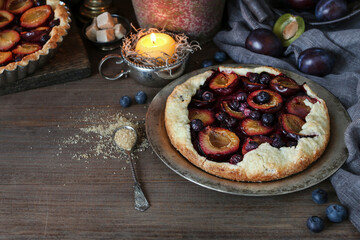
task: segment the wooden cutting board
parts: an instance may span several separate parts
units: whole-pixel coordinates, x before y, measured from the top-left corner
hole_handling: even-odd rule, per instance
[[[90,64],[86,50],[81,38],[80,33],[75,23],[72,23],[71,29],[56,53],[54,55],[52,59],[41,68],[34,73],[25,78],[9,84],[4,85],[0,89],[0,95],[18,92],[36,88],[77,80],[87,77],[91,74],[91,69]]]

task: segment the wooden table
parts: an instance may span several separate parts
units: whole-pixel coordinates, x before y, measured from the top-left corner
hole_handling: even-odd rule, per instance
[[[96,70],[99,60],[106,54],[87,44],[93,72],[91,77],[77,81],[13,94],[0,96],[0,239],[317,239],[360,239],[360,234],[348,220],[339,224],[326,223],[326,229],[318,234],[311,233],[306,227],[306,219],[314,214],[325,218],[325,209],[328,204],[340,202],[328,180],[308,189],[287,195],[267,197],[252,197],[229,195],[204,188],[186,180],[173,172],[162,163],[150,148],[137,154],[136,168],[146,195],[152,205],[145,213],[134,210],[132,179],[129,166],[123,158],[105,158],[101,155],[97,156],[78,157],[91,151],[90,147],[97,142],[73,144],[64,143],[82,132],[78,129],[92,126],[103,116],[119,113],[124,114],[130,113],[140,119],[144,119],[148,105],[159,90],[138,85],[132,78],[116,81],[107,81],[101,78]],[[200,68],[201,61],[210,57],[218,49],[210,42],[192,56],[187,72]],[[135,105],[125,109],[119,105],[119,98],[124,95],[134,96],[140,90],[146,91],[150,99],[146,105]],[[329,192],[329,203],[322,205],[317,205],[311,201],[311,192],[317,188],[322,188]],[[134,20],[134,15],[130,2],[126,1],[125,6],[119,10],[120,14]],[[111,53],[118,53],[117,49]]]

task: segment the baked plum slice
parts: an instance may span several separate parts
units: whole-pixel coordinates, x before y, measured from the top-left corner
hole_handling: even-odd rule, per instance
[[[24,12],[32,7],[34,3],[32,0],[7,0],[6,5],[6,10],[14,14],[20,14],[24,13]]]
[[[267,86],[266,84],[262,84],[258,82],[258,80],[250,80],[254,77],[248,78],[250,77],[242,77],[240,78],[243,84],[243,88],[247,91],[253,91],[266,88]],[[248,76],[254,76],[249,74],[248,72]]]
[[[317,100],[305,95],[301,95],[303,96],[296,96],[292,98],[287,102],[286,107],[288,113],[296,115],[303,119],[307,118],[306,117],[309,113],[311,109],[309,106],[305,105],[305,101],[307,100],[312,103],[316,103]]]
[[[238,85],[239,81],[239,76],[236,74],[232,72],[233,73],[226,73],[222,72],[221,74],[220,72],[215,74],[211,79],[209,83],[209,88],[220,95],[226,95],[230,94],[236,90],[236,86]]]
[[[268,126],[264,126],[260,120],[255,120],[248,118],[247,118],[241,122],[241,128],[244,133],[249,136],[262,135],[266,135],[271,133],[274,129],[273,127]]]
[[[297,140],[301,138],[302,137],[315,137],[313,136],[305,135],[300,133],[300,132],[302,129],[302,127],[305,123],[306,122],[299,117],[293,114],[281,114],[279,118],[279,122],[283,132],[283,134],[290,138],[296,139]]]
[[[11,23],[14,19],[14,15],[11,13],[5,10],[0,10],[0,28],[3,28]]]
[[[41,49],[41,46],[39,44],[33,43],[24,43],[19,45],[18,45],[12,50],[13,54],[20,55],[27,55],[35,52]]]
[[[6,51],[8,52],[0,52],[0,66],[2,66],[13,60],[13,56],[11,51]]]
[[[242,154],[244,155],[248,152],[257,148],[263,143],[267,143],[266,142],[270,144],[272,143],[272,141],[269,137],[263,136],[252,136],[254,137],[250,137],[246,138],[245,142],[242,147]]]
[[[39,43],[43,43],[44,38],[50,33],[51,29],[50,27],[45,27],[39,27],[35,29],[27,31],[21,32],[20,34],[22,39],[26,41],[26,42]]]
[[[228,114],[228,115],[237,119],[243,119],[245,118],[245,114],[243,112],[234,110],[229,106],[229,102],[227,101],[223,101],[221,104],[222,110]]]
[[[53,12],[51,6],[47,5],[44,5],[32,8],[29,9],[23,13],[20,19],[20,25],[25,28],[36,28],[44,25],[52,18],[53,14]]]
[[[277,76],[270,81],[270,88],[275,91],[276,91],[282,95],[286,96],[290,96],[293,95],[299,91],[300,91],[301,87],[292,79],[288,77],[282,76]]]
[[[196,119],[197,119],[201,120],[204,126],[207,126],[213,124],[215,120],[215,116],[213,112],[209,110],[205,109],[198,109],[190,108],[189,111],[189,119],[190,121]]]
[[[0,51],[6,51],[10,49],[16,45],[20,40],[20,35],[17,31],[13,30],[5,30],[1,32],[0,33]]]
[[[253,108],[262,112],[271,113],[273,113],[277,111],[282,107],[283,101],[281,95],[271,90],[265,89],[261,89],[263,90],[257,90],[251,93],[248,97],[247,102],[249,106]]]
[[[240,140],[238,136],[234,133],[224,128],[217,127],[207,126],[204,130],[200,131],[198,136],[199,142],[200,147],[202,151],[208,158],[213,159],[219,161],[224,161],[236,152],[238,151],[240,144]]]

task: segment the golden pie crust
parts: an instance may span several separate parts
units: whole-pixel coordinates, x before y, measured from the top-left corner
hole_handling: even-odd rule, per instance
[[[301,172],[322,155],[328,143],[330,136],[330,120],[327,107],[324,100],[320,98],[305,84],[304,89],[309,96],[318,100],[316,103],[305,102],[311,109],[310,113],[306,116],[306,122],[302,128],[300,134],[315,135],[315,137],[300,138],[296,147],[285,147],[277,148],[273,147],[268,143],[261,144],[258,148],[247,153],[243,156],[243,160],[235,165],[227,162],[217,162],[209,160],[199,154],[194,148],[191,140],[190,129],[188,114],[188,106],[192,97],[200,87],[212,73],[212,71],[208,71],[190,78],[182,84],[178,85],[169,96],[166,103],[165,112],[165,126],[170,140],[173,146],[189,161],[196,166],[209,173],[224,178],[239,181],[248,181],[253,182],[277,180]],[[239,75],[244,76],[249,72],[259,73],[263,72],[267,72],[274,75],[278,75],[282,73],[277,69],[269,67],[246,68],[240,67],[234,68],[224,67],[220,67],[218,71],[225,72],[234,72]]]
[[[0,74],[4,72],[5,70],[10,71],[15,70],[19,66],[24,66],[28,65],[29,61],[37,61],[41,55],[45,55],[49,54],[50,49],[54,49],[58,47],[58,44],[62,42],[63,37],[67,35],[67,32],[70,27],[70,23],[71,21],[69,13],[64,4],[61,4],[59,0],[46,0],[46,4],[51,6],[54,12],[54,19],[60,19],[60,23],[58,26],[54,26],[49,34],[50,38],[43,46],[40,50],[31,54],[24,56],[21,61],[15,62],[11,62],[4,66],[0,67]]]

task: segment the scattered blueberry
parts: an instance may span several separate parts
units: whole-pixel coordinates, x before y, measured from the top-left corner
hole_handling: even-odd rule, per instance
[[[273,124],[275,119],[273,114],[269,113],[264,113],[261,118],[261,120],[264,125],[269,126]]]
[[[256,102],[259,104],[264,104],[270,101],[270,95],[269,93],[264,91],[260,91],[255,97]]]
[[[139,91],[135,96],[135,100],[138,104],[142,104],[146,103],[147,99],[147,96],[145,92],[143,91]]]
[[[243,158],[242,155],[238,154],[234,154],[230,159],[229,162],[232,164],[237,164],[237,163],[242,161]]]
[[[124,96],[122,97],[121,97],[120,101],[120,105],[125,108],[130,106],[132,102],[130,97],[128,96]]]
[[[202,130],[204,126],[202,121],[199,119],[193,119],[190,124],[192,129],[197,132]]]
[[[255,73],[250,73],[248,76],[250,82],[257,83],[259,79],[259,74]]]
[[[312,216],[307,219],[307,226],[309,230],[315,233],[317,233],[321,232],[324,228],[324,223],[323,219],[317,216]]]
[[[237,93],[235,97],[236,99],[237,100],[241,102],[243,102],[247,100],[247,94],[244,92],[241,92]]]
[[[347,219],[348,215],[347,209],[343,206],[338,204],[332,204],[326,208],[326,215],[328,219],[332,222],[339,223]]]
[[[259,81],[261,84],[267,84],[271,81],[271,77],[268,73],[264,72],[260,74]]]
[[[227,54],[225,52],[221,51],[217,51],[214,55],[214,60],[219,63],[222,63],[226,61],[227,59]]]
[[[323,204],[323,203],[327,202],[328,198],[327,196],[327,192],[322,189],[315,189],[312,193],[312,199],[315,203],[319,204]]]
[[[204,91],[202,95],[202,99],[206,101],[211,101],[213,99],[214,95],[212,92],[208,91]]]
[[[211,60],[204,60],[201,64],[202,67],[204,68],[209,67],[214,65],[214,62]]]
[[[252,111],[251,111],[249,115],[251,119],[255,120],[259,120],[261,117],[261,113],[258,111],[254,111],[256,110]]]

